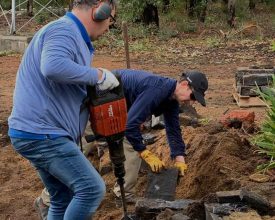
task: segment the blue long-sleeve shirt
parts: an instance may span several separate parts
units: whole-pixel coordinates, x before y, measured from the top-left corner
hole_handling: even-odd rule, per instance
[[[88,118],[88,111],[85,110],[80,113],[80,108],[82,101],[86,96],[86,85],[94,85],[98,80],[97,69],[90,67],[94,51],[87,32],[81,22],[72,13],[68,13],[63,17],[50,23],[36,33],[29,45],[22,59],[17,75],[13,101],[13,107],[11,115],[9,118],[9,135],[12,137],[18,137],[18,133],[28,138],[28,133],[32,137],[36,134],[58,136],[68,136],[78,143],[79,133],[84,131]]]
[[[127,70],[114,70],[115,73],[121,76],[121,80],[123,85],[128,111],[128,116],[125,135],[128,140],[136,151],[143,151],[146,147],[143,143],[140,130],[140,126],[149,116],[153,115],[158,116],[162,114],[164,115],[165,128],[172,158],[179,155],[185,155],[185,145],[182,138],[180,125],[179,122],[179,104],[172,96],[175,90],[177,82],[176,80],[159,76],[154,74],[143,71],[133,70],[125,69]]]

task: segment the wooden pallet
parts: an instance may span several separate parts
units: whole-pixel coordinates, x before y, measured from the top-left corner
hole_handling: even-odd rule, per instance
[[[253,107],[266,107],[266,104],[258,97],[242,96],[236,92],[232,92],[234,93],[232,94],[238,106],[242,108]]]

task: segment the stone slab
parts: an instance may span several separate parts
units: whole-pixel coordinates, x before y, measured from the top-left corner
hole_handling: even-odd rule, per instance
[[[240,196],[241,190],[236,190],[232,191],[222,191],[216,192],[217,199],[219,203],[231,203],[240,202],[241,200]]]
[[[193,203],[198,202],[195,200],[186,199],[171,201],[167,201],[159,199],[150,199],[144,198],[137,201],[135,206],[135,210],[137,217],[139,217],[142,219],[153,219],[162,211],[168,208],[168,209],[175,210],[180,210],[184,213],[188,212],[187,211],[187,208]]]
[[[242,189],[240,195],[241,200],[247,204],[252,208],[260,212],[261,213],[267,213],[271,207],[271,206],[268,200],[260,195],[254,192],[249,191],[245,189]]]
[[[171,169],[162,170],[162,172],[160,173],[155,173],[149,172],[148,175],[148,183],[147,188],[145,194],[145,198],[157,199],[161,199],[169,201],[173,201],[175,199],[175,195],[178,177],[178,170],[174,168],[169,168]]]

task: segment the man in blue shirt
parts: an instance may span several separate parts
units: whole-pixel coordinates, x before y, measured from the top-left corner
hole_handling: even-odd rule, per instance
[[[188,168],[185,162],[185,145],[183,141],[179,121],[179,104],[192,104],[197,101],[204,106],[206,105],[204,97],[205,92],[208,88],[208,81],[206,77],[203,73],[196,71],[189,71],[182,74],[179,81],[173,79],[160,76],[145,71],[125,69],[113,71],[115,75],[119,75],[122,83],[127,104],[128,113],[125,136],[127,140],[124,141],[124,151],[126,159],[124,166],[126,171],[124,188],[127,202],[132,203],[136,201],[135,192],[135,186],[137,182],[139,169],[141,164],[141,157],[148,164],[153,172],[160,172],[165,165],[159,158],[146,148],[141,135],[140,126],[144,123],[146,119],[152,115],[158,116],[163,114],[164,118],[166,132],[170,150],[170,154],[175,166],[179,171],[179,173],[182,177]],[[47,209],[47,201],[49,200],[46,192],[44,191],[41,196],[45,205],[44,209]],[[114,188],[114,193],[120,198],[120,187],[116,184]],[[42,214],[42,209],[39,214]]]
[[[182,138],[179,120],[179,105],[185,103],[192,104],[196,101],[206,107],[204,96],[205,92],[208,88],[208,81],[206,77],[203,73],[196,71],[190,71],[183,73],[179,81],[169,78],[162,77],[154,74],[143,71],[131,70],[118,70],[113,72],[121,76],[121,81],[123,85],[125,97],[127,102],[128,114],[125,136],[128,141],[124,141],[124,150],[126,159],[125,166],[126,173],[125,178],[125,187],[126,199],[130,202],[135,201],[134,190],[137,180],[141,162],[141,158],[148,164],[153,172],[160,172],[165,166],[163,162],[154,154],[148,150],[143,142],[142,136],[140,131],[140,127],[145,120],[152,115],[158,116],[163,114],[164,118],[166,133],[170,150],[170,155],[174,162],[175,167],[179,169],[179,173],[182,177],[188,168],[185,162],[185,145]],[[114,192],[119,198],[120,194],[119,187],[115,185]]]
[[[86,85],[96,85],[99,90],[109,90],[119,85],[118,79],[109,71],[101,68],[91,68],[94,49],[90,39],[96,39],[106,32],[114,19],[115,7],[114,2],[110,0],[99,1],[95,0],[74,0],[74,6],[72,12],[57,20],[48,24],[35,34],[24,55],[17,74],[12,113],[9,118],[9,135],[15,150],[30,161],[38,172],[40,177],[50,194],[51,202],[47,220],[55,219],[78,220],[90,218],[98,207],[105,193],[105,183],[94,168],[81,152],[77,146],[86,126],[88,118],[88,110],[81,111],[82,100],[86,97]]]

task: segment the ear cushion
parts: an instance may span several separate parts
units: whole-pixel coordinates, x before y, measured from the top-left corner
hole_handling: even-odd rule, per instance
[[[105,2],[100,2],[96,8],[94,9],[93,14],[93,20],[97,21],[101,21],[109,18],[111,14],[112,9],[111,8],[110,4],[109,4]]]

